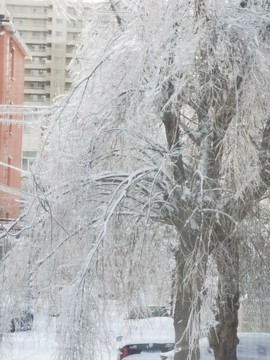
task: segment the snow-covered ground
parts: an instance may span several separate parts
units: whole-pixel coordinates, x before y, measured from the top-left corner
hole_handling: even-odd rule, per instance
[[[55,319],[52,319],[51,324],[46,324],[41,318],[38,322],[34,322],[34,327],[32,331],[25,331],[13,333],[9,333],[4,336],[2,341],[0,344],[0,359],[7,360],[52,360],[56,359],[57,355],[57,344],[55,340]]]
[[[0,344],[0,359],[7,360],[56,360],[57,356],[57,342],[55,341],[56,331],[56,319],[53,318],[50,324],[48,324],[40,319],[34,323],[34,327],[32,331],[19,332],[6,334]],[[240,360],[270,360],[270,334],[244,333],[240,333],[240,343],[238,347],[238,355]],[[201,340],[201,360],[210,360],[214,359],[212,352],[209,348],[206,339]],[[116,351],[115,356],[111,354],[107,356],[103,356],[102,360],[116,359]]]
[[[239,333],[238,335],[240,342],[237,348],[237,352],[238,360],[270,360],[270,334],[262,333]],[[202,360],[214,360],[213,352],[209,347],[206,339],[201,340],[201,356]]]

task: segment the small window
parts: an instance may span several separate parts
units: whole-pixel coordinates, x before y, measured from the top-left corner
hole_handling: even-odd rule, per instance
[[[12,45],[10,50],[11,54],[11,70],[10,75],[12,80],[14,80],[15,72],[15,50],[13,46]]]
[[[10,120],[9,125],[9,134],[12,135],[13,135],[13,131],[12,120],[13,116],[11,114],[9,117]]]
[[[10,156],[8,156],[8,163],[9,167],[8,165],[7,176],[7,185],[10,186],[11,184],[11,169],[12,157]]]
[[[54,59],[56,63],[60,63],[62,61],[62,57],[55,57]]]
[[[32,170],[35,163],[36,158],[37,154],[37,152],[33,151],[26,151],[24,152],[23,153],[22,164],[22,168],[24,171],[28,171],[28,172]]]
[[[32,37],[35,38],[40,38],[40,32],[33,31],[32,33]]]

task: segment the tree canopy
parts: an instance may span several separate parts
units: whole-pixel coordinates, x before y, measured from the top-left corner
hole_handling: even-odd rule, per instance
[[[249,267],[249,260],[267,275],[268,209],[270,175],[270,52],[269,43],[270,19],[268,2],[228,1],[226,5],[214,1],[186,0],[138,0],[130,2],[104,2],[93,11],[94,16],[87,22],[70,68],[74,82],[71,92],[58,100],[52,110],[33,182],[37,199],[30,210],[29,218],[33,223],[29,236],[21,240],[24,247],[30,286],[36,294],[68,298],[60,316],[62,325],[63,359],[79,359],[95,354],[94,342],[97,338],[96,319],[101,312],[100,299],[113,299],[127,306],[133,302],[156,301],[173,302],[176,334],[176,360],[196,359],[202,306],[206,300],[214,306],[215,321],[210,324],[209,339],[217,359],[236,360],[237,330],[240,292],[256,274]],[[214,274],[219,278],[215,299],[207,297],[207,278]],[[262,283],[265,289],[268,285],[266,275]],[[16,249],[6,261],[15,257]],[[89,348],[89,334],[93,336]]]

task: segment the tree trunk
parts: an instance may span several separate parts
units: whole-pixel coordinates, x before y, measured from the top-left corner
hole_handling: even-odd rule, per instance
[[[210,330],[209,335],[209,343],[214,352],[215,360],[237,360],[236,349],[239,342],[237,335],[239,300],[239,264],[238,241],[235,237],[229,239],[225,239],[219,246],[213,254],[216,260],[219,277],[219,286],[217,300],[217,310],[216,319],[218,323],[215,327]]]
[[[200,360],[198,344],[195,349],[190,349],[190,343],[189,332],[187,329],[189,321],[189,316],[191,311],[192,301],[189,297],[186,290],[187,289],[181,290],[182,288],[177,291],[176,299],[174,320],[175,334],[176,351],[175,353],[174,360],[188,360],[186,359],[195,360]]]
[[[174,316],[175,338],[175,353],[174,360],[200,360],[199,349],[199,341],[195,337],[199,335],[199,321],[198,314],[201,306],[200,299],[201,281],[202,275],[199,268],[198,271],[195,275],[194,281],[185,281],[185,274],[187,274],[186,263],[188,257],[181,254],[177,255],[176,259],[177,269],[176,285],[177,287],[175,303]],[[193,349],[191,346],[190,340],[193,335],[193,345],[195,341],[195,345]],[[197,318],[192,319],[193,313]]]

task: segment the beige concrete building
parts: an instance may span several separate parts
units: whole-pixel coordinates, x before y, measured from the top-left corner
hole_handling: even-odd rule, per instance
[[[57,12],[52,1],[40,0],[42,1],[32,0],[5,0],[7,9],[13,18],[14,24],[30,50],[32,56],[32,60],[27,60],[25,67],[25,97],[24,95],[25,105],[49,105],[56,95],[62,94],[70,88],[71,82],[67,69],[67,67],[72,57],[74,46],[81,31],[82,25],[82,21],[77,14],[74,8],[70,7],[66,10],[73,18],[68,20]]]
[[[5,4],[6,0],[0,0],[0,14],[5,14]]]

